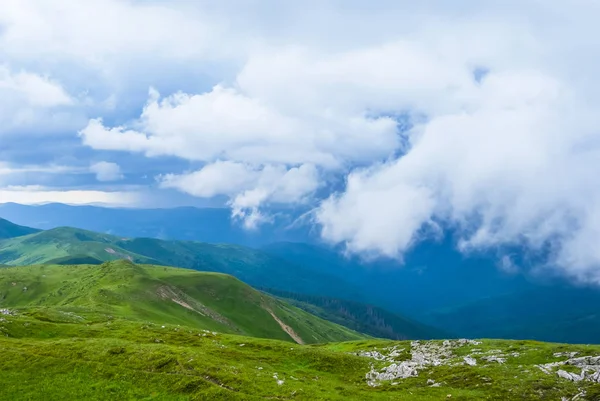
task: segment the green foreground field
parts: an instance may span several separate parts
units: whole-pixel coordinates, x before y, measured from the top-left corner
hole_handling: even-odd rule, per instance
[[[593,375],[600,375],[600,346],[552,344],[526,341],[458,340],[409,342],[376,340],[316,317],[253,289],[231,276],[156,266],[141,266],[121,261],[95,266],[33,266],[0,268],[0,400],[424,400],[600,400],[600,386]]]
[[[598,355],[599,347],[562,345],[531,342],[486,341],[479,345],[468,345],[456,349],[452,360],[457,362],[474,349],[486,351],[498,349],[505,353],[519,352],[519,357],[509,357],[504,364],[491,362],[475,366],[441,366],[425,368],[415,377],[383,382],[375,387],[369,386],[365,377],[374,363],[376,368],[387,363],[352,354],[361,351],[384,350],[394,346],[403,350],[397,360],[410,359],[411,343],[373,340],[308,346],[275,340],[261,339],[209,332],[178,325],[128,321],[97,316],[95,321],[80,319],[74,313],[58,312],[51,314],[30,316],[27,312],[17,316],[5,316],[1,324],[3,336],[0,340],[2,360],[0,380],[0,400],[253,400],[267,399],[298,400],[438,400],[450,398],[454,400],[560,400],[563,396],[569,399],[587,389],[587,400],[599,400],[600,384],[576,383],[543,372],[533,365],[561,360],[554,353],[569,351],[589,355]],[[431,381],[441,384],[436,388]],[[439,341],[430,344],[443,344]]]

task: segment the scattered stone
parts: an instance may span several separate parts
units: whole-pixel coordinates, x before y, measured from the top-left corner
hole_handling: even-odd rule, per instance
[[[460,365],[466,363],[472,366],[476,364],[476,360],[470,356],[466,357],[463,362],[451,362],[455,356],[451,350],[468,345],[478,345],[482,343],[474,340],[461,339],[459,340],[446,340],[441,343],[433,341],[424,342],[416,341],[411,342],[411,360],[398,361],[397,358],[402,355],[404,349],[400,349],[395,346],[390,348],[385,348],[380,351],[375,350],[367,351],[361,351],[355,354],[373,359],[378,362],[386,362],[390,364],[377,370],[374,364],[371,365],[371,370],[365,375],[368,385],[372,387],[379,386],[381,382],[418,376],[419,372],[425,368],[433,366],[450,365]]]
[[[463,358],[466,364],[470,366],[475,366],[477,363],[475,359],[469,356]]]
[[[558,358],[559,357],[563,357],[574,358],[577,354],[578,356],[579,352],[557,352],[559,353],[554,353],[553,356]]]
[[[506,361],[506,359],[495,355],[491,355],[489,356],[485,356],[481,358],[489,362],[496,362],[500,364],[504,364]]]
[[[572,357],[564,361],[550,363],[542,365],[535,365],[546,374],[556,373],[559,377],[573,382],[586,381],[600,383],[600,356],[586,356],[574,358]],[[557,367],[567,365],[578,367],[582,370],[578,373],[568,372],[562,369],[555,370]],[[563,353],[560,355],[570,355],[574,353]]]

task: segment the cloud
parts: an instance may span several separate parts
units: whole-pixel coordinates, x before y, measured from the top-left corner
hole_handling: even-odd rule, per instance
[[[467,110],[430,116],[428,121],[415,127],[410,134],[410,147],[402,157],[384,164],[350,174],[345,192],[329,197],[317,212],[317,220],[322,224],[324,237],[332,241],[345,243],[349,249],[358,252],[372,251],[395,257],[402,255],[419,239],[420,230],[431,225],[458,229],[460,244],[462,250],[493,248],[508,245],[525,245],[530,249],[541,250],[550,243],[554,246],[552,264],[558,264],[576,279],[600,281],[600,258],[592,244],[598,232],[597,217],[600,212],[600,190],[590,184],[600,172],[600,137],[597,129],[599,121],[593,114],[593,107],[584,103],[569,81],[542,72],[514,70],[489,73],[475,93],[475,100]]]
[[[90,165],[90,171],[96,175],[96,179],[101,182],[112,181],[118,181],[124,177],[118,164],[109,162],[101,161]]]
[[[39,186],[10,186],[6,187],[0,187],[0,203],[9,203],[11,202],[31,205],[35,204],[54,203],[61,203],[75,205],[99,205],[117,207],[133,206],[140,203],[139,194],[132,192],[88,190],[82,190],[56,189]]]
[[[223,158],[236,161],[258,164],[265,163],[294,164],[309,163],[332,167],[338,166],[347,161],[357,161],[377,157],[385,157],[397,144],[396,123],[388,117],[369,117],[362,111],[352,115],[323,114],[321,110],[314,110],[315,116],[301,116],[309,110],[296,110],[285,114],[260,99],[247,96],[235,89],[216,86],[209,92],[197,95],[178,93],[160,101],[157,91],[153,90],[140,118],[128,125],[140,127],[140,131],[120,126],[109,128],[105,127],[101,120],[93,119],[80,133],[84,144],[97,149],[142,152],[151,157],[164,155],[175,156],[187,159],[210,162]]]
[[[13,72],[6,66],[0,65],[0,135],[16,130],[21,131],[39,127],[44,125],[48,131],[58,128],[69,126],[66,115],[59,110],[74,104],[74,100],[59,83],[48,77],[25,71]]]
[[[298,167],[288,168],[281,165],[267,165],[256,168],[250,165],[228,161],[219,161],[208,165],[197,171],[180,175],[170,174],[159,178],[160,184],[163,188],[174,188],[198,197],[212,197],[218,195],[227,195],[230,199],[229,204],[233,210],[233,215],[242,219],[248,228],[253,228],[267,217],[260,213],[259,208],[265,204],[272,203],[297,203],[310,200],[311,195],[319,188],[319,179],[317,170],[313,165],[305,164]]]
[[[58,83],[54,82],[48,78],[24,71],[12,74],[6,66],[0,68],[0,87],[6,96],[15,97],[21,97],[29,104],[33,106],[50,107],[54,107],[64,105],[69,105],[74,102],[70,97]]]

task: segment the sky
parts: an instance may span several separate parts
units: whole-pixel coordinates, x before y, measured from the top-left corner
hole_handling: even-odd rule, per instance
[[[248,229],[268,222],[271,206],[306,207],[325,241],[345,245],[349,252],[401,258],[415,243],[448,230],[458,234],[458,246],[463,252],[522,244],[533,250],[551,248],[551,265],[572,278],[600,283],[600,79],[599,4],[596,0],[410,1],[307,0],[303,1],[248,0],[196,1],[172,0],[3,0],[0,4],[0,202],[94,204],[134,207],[204,206],[227,205]]]

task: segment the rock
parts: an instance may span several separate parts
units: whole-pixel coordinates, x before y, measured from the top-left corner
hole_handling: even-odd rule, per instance
[[[463,358],[466,364],[470,366],[475,366],[477,363],[475,359],[469,356]]]
[[[500,364],[504,364],[506,361],[506,359],[498,356],[493,355],[489,356],[485,356],[481,358],[489,362],[496,362]]]
[[[584,376],[584,374],[583,371],[581,375],[574,374],[576,373],[567,372],[563,370],[559,370],[556,372],[559,377],[572,381],[577,382],[583,380]]]

